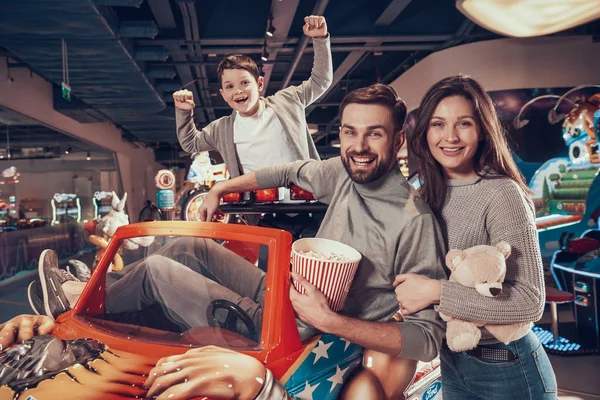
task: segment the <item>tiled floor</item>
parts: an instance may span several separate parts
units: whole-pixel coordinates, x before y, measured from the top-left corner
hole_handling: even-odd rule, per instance
[[[550,358],[557,376],[558,384],[560,389],[559,400],[591,400],[600,399],[600,356],[588,356],[564,357],[551,355]],[[32,313],[27,300],[26,290],[30,281],[36,278],[36,274],[30,277],[21,279],[5,286],[0,286],[0,323],[16,315],[24,313]],[[573,320],[572,312],[564,306],[559,311],[560,320],[566,322]],[[545,312],[542,322],[550,322],[549,311]]]

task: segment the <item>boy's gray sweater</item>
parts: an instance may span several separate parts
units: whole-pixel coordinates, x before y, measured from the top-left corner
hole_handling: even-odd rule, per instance
[[[329,37],[313,39],[314,55],[314,63],[310,78],[299,85],[286,88],[266,98],[261,98],[265,106],[273,109],[284,129],[286,137],[282,138],[292,150],[292,154],[299,160],[314,159],[318,160],[319,156],[314,143],[308,129],[305,114],[305,108],[317,100],[331,85],[333,78],[333,71]],[[183,150],[191,153],[200,151],[217,150],[222,156],[232,178],[244,173],[235,147],[233,127],[236,113],[217,119],[199,131],[196,127],[193,120],[193,111],[176,110],[177,135]]]

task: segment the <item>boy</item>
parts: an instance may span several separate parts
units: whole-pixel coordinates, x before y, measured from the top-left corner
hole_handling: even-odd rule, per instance
[[[176,110],[177,135],[182,148],[189,153],[211,150],[220,151],[232,178],[271,165],[305,159],[319,159],[318,153],[310,135],[305,117],[305,108],[318,99],[331,85],[333,77],[329,36],[325,19],[321,16],[307,16],[303,28],[304,34],[313,38],[314,54],[313,70],[309,79],[297,86],[288,87],[266,98],[260,96],[264,83],[257,66],[251,58],[243,55],[231,55],[224,58],[219,65],[217,70],[221,87],[220,92],[222,97],[233,110],[233,114],[221,118],[212,122],[201,130],[196,129],[193,119],[193,109],[195,105],[191,91],[181,90],[173,94]]]

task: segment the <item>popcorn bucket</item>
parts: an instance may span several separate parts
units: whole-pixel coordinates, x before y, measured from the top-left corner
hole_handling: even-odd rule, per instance
[[[343,243],[327,239],[315,238],[298,239],[292,246],[292,271],[303,276],[314,285],[327,297],[330,308],[334,311],[338,311],[342,309],[348,293],[357,268],[362,257],[358,251]],[[305,289],[295,280],[293,280],[294,287],[301,293],[305,293]]]

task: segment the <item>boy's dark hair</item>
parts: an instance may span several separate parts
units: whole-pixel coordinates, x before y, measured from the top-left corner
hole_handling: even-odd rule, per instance
[[[220,85],[222,87],[222,77],[224,70],[229,69],[239,69],[248,71],[257,81],[259,79],[260,73],[257,65],[254,60],[249,57],[245,55],[239,54],[233,54],[225,57],[219,64],[217,68],[217,72]]]
[[[391,113],[394,126],[394,133],[401,131],[405,122],[407,114],[407,107],[405,102],[397,96],[396,92],[390,86],[383,84],[378,83],[354,90],[346,95],[343,99],[339,107],[339,113],[340,121],[344,110],[347,105],[355,103],[360,104],[374,104],[383,106],[389,109]]]

